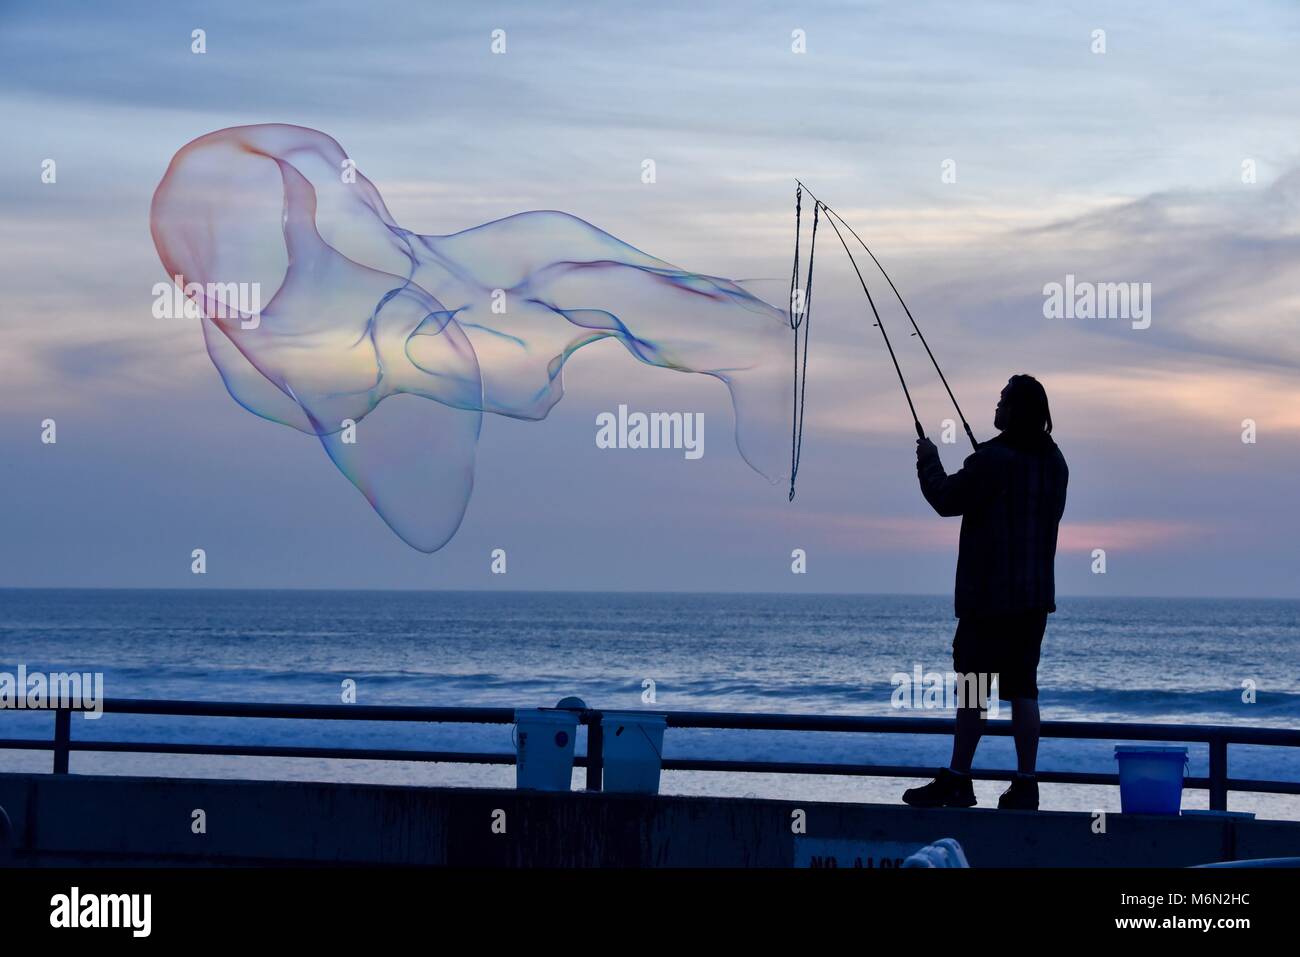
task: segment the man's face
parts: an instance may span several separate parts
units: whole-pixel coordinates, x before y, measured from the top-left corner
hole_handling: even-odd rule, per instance
[[[1008,412],[1010,383],[1001,391],[999,401],[995,410],[994,427],[1000,431],[1004,431],[1008,427],[1009,417]]]

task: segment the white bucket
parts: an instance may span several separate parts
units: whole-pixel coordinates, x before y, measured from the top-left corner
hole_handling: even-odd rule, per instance
[[[654,794],[658,792],[662,760],[662,748],[666,719],[663,715],[634,712],[620,713],[604,713],[602,720],[603,746],[603,790],[607,792]]]
[[[575,742],[578,717],[575,712],[544,709],[518,709],[515,713],[516,774],[517,788],[550,791],[568,791],[571,787]]]

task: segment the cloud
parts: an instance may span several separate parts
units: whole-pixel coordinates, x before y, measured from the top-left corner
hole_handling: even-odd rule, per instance
[[[805,541],[849,552],[956,552],[961,522],[930,516],[921,517],[757,510],[745,510],[740,518],[800,533]],[[1058,541],[1058,553],[1089,552],[1097,548],[1135,552],[1147,551],[1206,537],[1213,530],[1203,523],[1130,518],[1095,522],[1062,521]]]
[[[1128,354],[1135,365],[1144,356],[1155,363],[1163,350],[1291,369],[1300,367],[1300,228],[1300,168],[1289,170],[1270,185],[1240,184],[1228,190],[1161,192],[1044,225],[987,237],[975,258],[931,292],[938,298],[975,304],[976,323],[988,327],[1009,315],[1024,317],[1029,334],[1064,339],[1075,333],[1107,341]],[[1042,319],[1043,285],[1063,281],[1068,273],[1080,281],[1151,283],[1153,318],[1150,329],[1134,330],[1129,322],[1097,319]]]
[[[1147,551],[1198,539],[1204,540],[1213,530],[1204,524],[1191,522],[1148,520],[1135,518],[1105,522],[1062,522],[1058,538],[1058,552],[1090,552],[1097,548],[1134,552]]]

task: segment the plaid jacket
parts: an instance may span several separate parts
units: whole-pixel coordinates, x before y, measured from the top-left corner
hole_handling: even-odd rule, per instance
[[[1004,433],[980,446],[954,475],[947,475],[932,445],[918,457],[918,475],[923,495],[940,516],[962,516],[955,594],[956,617],[1004,614],[1031,611],[1055,612],[1054,565],[1058,528],[1065,504],[1068,470],[1063,454],[1047,434],[1027,442],[1015,440]]]

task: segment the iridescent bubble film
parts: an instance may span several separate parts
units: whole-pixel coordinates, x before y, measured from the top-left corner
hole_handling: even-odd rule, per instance
[[[333,138],[313,129],[275,124],[224,129],[198,138],[177,152],[153,198],[150,228],[163,265],[198,305],[208,352],[234,399],[255,414],[317,436],[333,461],[402,540],[428,553],[445,545],[461,524],[473,485],[476,449],[483,413],[542,420],[563,395],[563,365],[575,349],[610,336],[641,362],[673,371],[715,376],[731,391],[737,448],[750,466],[775,484],[788,478],[791,387],[787,315],[731,280],[689,272],[649,255],[575,216],[556,211],[525,212],[448,235],[419,235],[395,223],[377,190]]]

